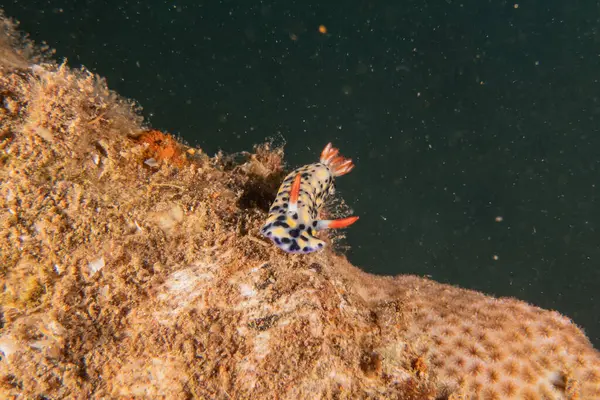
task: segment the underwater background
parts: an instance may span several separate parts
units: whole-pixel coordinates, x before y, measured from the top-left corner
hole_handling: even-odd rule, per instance
[[[0,2],[7,15],[21,21],[20,28],[38,43],[44,41],[72,66],[82,65],[107,78],[110,88],[139,102],[151,126],[174,134],[209,153],[245,151],[268,138],[285,144],[286,160],[291,168],[314,161],[329,140],[356,163],[354,172],[337,180],[338,191],[360,221],[346,231],[349,261],[375,274],[415,274],[499,296],[512,296],[565,314],[585,330],[597,349],[600,345],[600,320],[596,303],[600,300],[599,169],[600,140],[598,124],[600,113],[600,8],[595,2],[550,0],[519,2],[470,0],[317,2],[313,1],[94,1],[8,1]]]

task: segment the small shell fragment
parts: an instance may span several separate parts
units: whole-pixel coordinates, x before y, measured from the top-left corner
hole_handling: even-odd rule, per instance
[[[7,360],[10,356],[18,351],[19,347],[19,346],[16,340],[11,336],[5,336],[0,339],[0,353],[2,353]]]
[[[88,268],[91,276],[95,275],[97,272],[105,266],[105,261],[103,257],[101,257],[97,259],[93,261],[92,261],[88,264]]]
[[[57,275],[61,275],[63,271],[63,267],[62,266],[58,264],[54,264],[53,269],[54,267],[54,270]]]
[[[158,167],[159,165],[157,161],[153,158],[150,158],[146,160],[145,159],[144,164],[145,164],[151,167]]]

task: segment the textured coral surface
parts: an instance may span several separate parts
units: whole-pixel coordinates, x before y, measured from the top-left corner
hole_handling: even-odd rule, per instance
[[[594,398],[600,396],[600,363],[598,352],[590,351],[590,345],[586,337],[566,318],[557,313],[543,310],[513,299],[494,299],[479,293],[441,286],[412,277],[402,277],[403,287],[411,288],[403,296],[405,306],[414,310],[407,324],[406,338],[416,345],[417,351],[436,371],[442,381],[451,384],[457,384],[463,393],[480,398],[498,399],[511,398]]]
[[[498,299],[414,276],[378,277],[364,273],[330,250],[305,256],[286,255],[260,237],[258,230],[284,172],[281,150],[261,146],[252,154],[208,157],[198,149],[189,149],[164,134],[144,128],[134,106],[108,90],[98,77],[51,63],[33,65],[31,48],[4,20],[0,44],[0,120],[0,398],[237,398],[310,399],[327,398],[472,399],[600,399],[600,354],[568,318],[513,299]]]

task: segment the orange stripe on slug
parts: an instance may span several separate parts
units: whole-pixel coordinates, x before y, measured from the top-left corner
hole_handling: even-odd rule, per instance
[[[333,229],[345,228],[351,225],[356,222],[359,218],[358,216],[351,216],[353,217],[348,217],[334,220],[330,221],[328,225],[328,228]]]
[[[299,194],[301,183],[301,175],[297,174],[295,178],[291,188],[289,204],[292,205],[296,205],[298,201]]]

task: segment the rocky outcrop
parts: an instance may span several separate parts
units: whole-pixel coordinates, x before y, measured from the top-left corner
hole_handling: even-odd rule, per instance
[[[283,174],[281,150],[264,145],[245,155],[208,157],[199,149],[188,148],[167,134],[144,128],[135,106],[109,90],[101,79],[84,70],[73,70],[21,51],[24,43],[5,22],[0,64],[0,303],[2,315],[0,330],[0,393],[2,398],[261,398],[302,399],[333,398],[461,399],[600,399],[600,355],[570,319],[514,299],[499,299],[413,276],[382,277],[365,274],[330,249],[306,256],[285,254],[262,238],[258,231]]]

